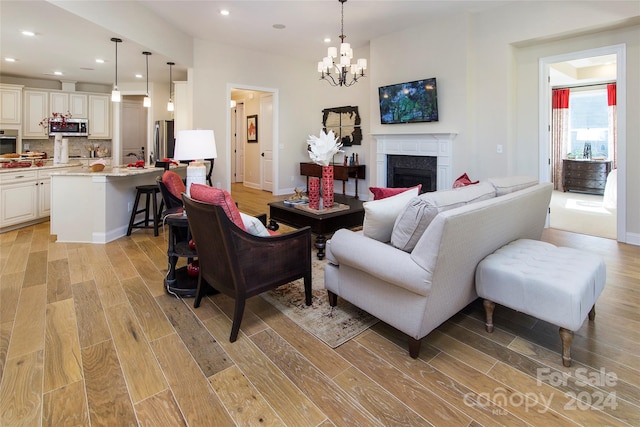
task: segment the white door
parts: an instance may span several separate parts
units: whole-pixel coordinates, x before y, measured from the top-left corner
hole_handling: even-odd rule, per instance
[[[232,129],[232,150],[233,155],[232,168],[232,182],[244,182],[244,147],[245,141],[244,128],[243,124],[245,115],[244,111],[244,103],[238,102],[236,108],[233,108],[231,129]]]
[[[261,189],[272,192],[273,190],[273,103],[273,94],[267,94],[260,97],[259,138],[261,157]]]

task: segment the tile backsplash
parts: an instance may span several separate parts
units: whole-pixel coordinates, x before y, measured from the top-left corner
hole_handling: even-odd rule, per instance
[[[111,158],[112,148],[112,140],[89,139],[85,137],[68,137],[69,155],[71,157],[89,157],[89,147],[99,147],[100,152],[104,150],[106,154],[99,157]],[[53,157],[54,151],[54,138],[50,137],[49,139],[23,139],[22,142],[23,151],[34,151],[47,153],[47,157]],[[28,150],[25,148],[28,143]]]

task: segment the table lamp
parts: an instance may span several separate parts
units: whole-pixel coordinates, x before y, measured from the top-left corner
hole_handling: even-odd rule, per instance
[[[213,130],[180,130],[177,135],[174,152],[174,160],[191,160],[187,168],[186,191],[190,197],[190,186],[194,183],[206,185],[206,166],[203,159],[213,159],[217,157],[217,154]]]

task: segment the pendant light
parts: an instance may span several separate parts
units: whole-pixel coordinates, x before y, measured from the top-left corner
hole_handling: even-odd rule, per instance
[[[148,72],[149,72],[148,63],[148,59],[151,54],[151,52],[146,51],[142,51],[143,55],[145,55],[146,59],[146,96],[144,97],[143,104],[144,107],[149,108],[151,105],[151,100],[149,94],[149,89],[148,85],[149,81]]]
[[[115,82],[114,87],[112,91],[111,98],[112,102],[121,102],[121,95],[119,89],[118,91],[117,76],[117,45],[122,42],[122,39],[113,37],[110,40],[115,43]]]
[[[173,62],[167,62],[167,63],[170,67],[169,91],[169,101],[167,105],[167,111],[172,112],[173,112],[175,108],[172,99],[172,66],[176,64]]]

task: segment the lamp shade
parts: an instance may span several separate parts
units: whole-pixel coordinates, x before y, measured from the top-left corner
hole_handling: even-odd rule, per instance
[[[174,160],[187,160],[206,159],[217,158],[217,153],[214,134],[214,130],[179,130],[177,136],[175,145],[174,156]]]

